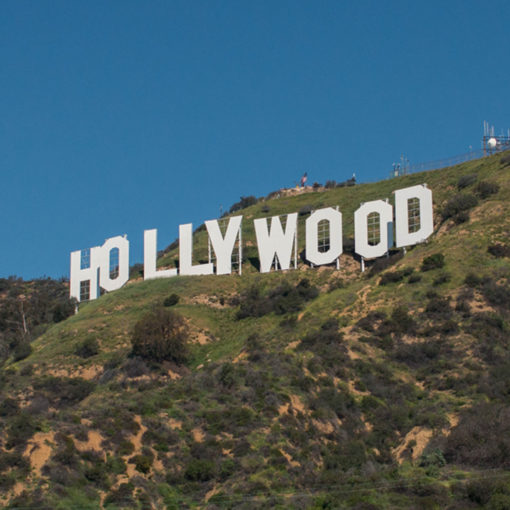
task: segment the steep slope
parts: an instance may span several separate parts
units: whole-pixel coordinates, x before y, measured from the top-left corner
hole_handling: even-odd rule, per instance
[[[237,213],[244,216],[245,263],[242,276],[179,277],[152,281],[133,280],[122,289],[81,306],[80,313],[54,326],[32,344],[33,353],[22,361],[9,361],[2,369],[2,401],[0,413],[3,429],[0,459],[3,502],[23,507],[82,508],[460,508],[510,504],[510,478],[507,474],[510,346],[507,338],[510,307],[509,265],[510,187],[508,156],[502,154],[446,169],[376,183],[263,200]],[[300,232],[309,210],[338,204],[344,216],[345,251],[338,271],[331,267],[310,268],[301,261],[298,270],[266,274],[257,272],[252,219],[298,211]],[[426,244],[375,262],[362,274],[352,252],[353,214],[361,202],[390,197],[394,190],[425,182],[434,192],[435,232]],[[181,299],[171,308],[187,319],[191,353],[186,364],[153,363],[129,356],[134,324],[173,293]],[[198,228],[194,245],[196,261],[207,259],[206,233]],[[159,260],[159,267],[173,266],[178,254],[174,247]]]

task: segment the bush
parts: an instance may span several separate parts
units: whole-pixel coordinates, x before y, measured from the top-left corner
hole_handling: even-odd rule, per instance
[[[4,417],[13,416],[17,414],[19,410],[19,406],[16,400],[9,397],[7,397],[0,402],[0,417]]]
[[[436,253],[429,256],[424,259],[422,263],[421,270],[423,272],[444,267],[445,263],[445,259],[443,253]]]
[[[174,306],[179,302],[180,298],[180,297],[178,294],[174,293],[165,298],[163,305],[166,307],[170,307]]]
[[[146,474],[150,472],[152,464],[153,459],[147,455],[138,454],[140,455],[136,455],[129,460],[129,462],[135,464],[135,469],[140,472]]]
[[[510,257],[510,246],[499,244],[493,244],[495,245],[490,245],[488,248],[488,253],[489,253],[497,258],[503,258]]]
[[[443,454],[438,448],[423,454],[420,459],[419,466],[424,467],[433,466],[442,467],[446,465],[446,461]]]
[[[104,506],[107,507],[110,505],[119,506],[120,508],[124,508],[133,507],[135,504],[135,500],[133,496],[134,485],[130,482],[126,483],[122,483],[118,488],[111,491],[106,497],[104,501]]]
[[[477,275],[473,273],[468,273],[465,278],[464,282],[468,287],[473,288],[479,287],[482,283],[483,279]]]
[[[296,312],[300,310],[305,302],[314,299],[318,294],[318,290],[315,286],[311,285],[308,279],[302,279],[294,288],[286,279],[278,286],[272,290],[266,295],[261,294],[259,287],[253,286],[246,290],[240,297],[240,308],[236,315],[237,319],[242,319],[248,317],[259,317],[273,312],[279,315]]]
[[[470,174],[462,176],[458,179],[457,185],[457,188],[460,190],[465,188],[473,184],[477,181],[477,174]]]
[[[401,259],[402,259],[404,255],[402,250],[390,250],[390,255],[387,257],[381,257],[375,260],[372,264],[370,268],[370,275],[376,274],[384,270],[393,265]],[[352,241],[352,251],[354,251],[354,241]],[[348,252],[345,248],[345,244],[344,243],[344,252]]]
[[[405,306],[397,306],[392,312],[391,317],[391,321],[393,324],[393,331],[397,333],[402,333],[413,334],[416,328],[416,324],[413,318],[409,315],[408,310]]]
[[[452,218],[455,223],[459,225],[460,224],[465,223],[469,221],[470,217],[469,211],[462,211],[458,213]]]
[[[78,377],[72,378],[47,376],[33,382],[34,388],[45,392],[50,400],[57,400],[61,406],[69,405],[73,405],[79,402],[85,398],[94,390],[95,384],[91,381],[86,380]]]
[[[443,220],[454,217],[462,211],[466,211],[476,206],[478,202],[477,198],[473,195],[469,194],[460,193],[455,195],[447,201],[443,208],[442,214]]]
[[[29,342],[27,341],[21,341],[16,347],[13,353],[14,361],[19,361],[24,359],[28,357],[32,352],[32,348]]]
[[[413,272],[413,268],[405,268],[400,270],[384,273],[381,277],[380,282],[379,280],[379,285],[386,285],[390,283],[394,283],[402,281],[405,277],[409,276]]]
[[[500,159],[500,163],[505,166],[508,165],[510,165],[510,152],[508,152]]]
[[[496,183],[485,181],[480,181],[477,185],[474,190],[477,196],[478,196],[482,199],[486,199],[491,195],[498,193],[500,186]]]
[[[83,358],[88,358],[98,354],[99,352],[99,343],[95,337],[87,337],[82,343],[78,345],[75,351],[75,354]]]
[[[181,316],[174,312],[163,308],[156,308],[141,318],[135,325],[131,339],[132,347],[132,355],[158,362],[165,361],[173,361],[178,364],[184,363],[188,357],[188,348],[187,344],[188,334],[188,329],[184,320]]]
[[[257,203],[257,198],[254,196],[249,196],[247,197],[241,197],[239,202],[236,203],[231,206],[229,210],[229,214],[237,211],[248,207]]]
[[[313,208],[311,205],[305,205],[301,207],[298,213],[299,216],[303,216],[312,212]]]
[[[421,281],[422,277],[420,274],[416,273],[412,273],[409,277],[408,279],[408,283],[413,284]]]
[[[443,270],[433,282],[433,286],[438,286],[451,280],[451,274]]]
[[[75,312],[77,301],[73,298],[65,298],[60,301],[56,303],[53,309],[53,322],[58,323],[73,315]]]
[[[444,255],[441,253],[435,253],[424,258],[421,266],[421,270],[425,272],[426,271],[430,271],[433,269],[441,269],[444,265]]]
[[[186,468],[184,475],[185,475],[186,479],[193,481],[208,481],[214,477],[215,465],[211,460],[201,459],[192,459]]]
[[[510,309],[510,287],[501,285],[490,279],[488,279],[483,282],[482,291],[485,298],[491,305],[503,308]]]
[[[141,278],[143,275],[144,267],[142,263],[135,263],[134,265],[130,266],[129,271],[129,279]]]
[[[425,317],[436,320],[440,319],[450,319],[452,315],[452,309],[450,303],[449,298],[444,298],[436,295],[430,297],[428,302],[425,308],[424,313]]]
[[[476,404],[463,415],[459,423],[451,432],[447,439],[445,451],[445,457],[447,461],[460,463],[465,465],[486,468],[504,468],[508,466],[508,453],[510,449],[510,408],[500,404],[489,403]]]
[[[5,446],[9,449],[16,447],[24,446],[27,440],[32,437],[34,433],[38,430],[38,426],[33,417],[27,413],[21,412],[10,422],[10,427],[7,434],[7,439]]]
[[[336,181],[334,180],[328,180],[327,182],[326,180],[325,187],[327,189],[331,189],[336,187],[337,185]]]

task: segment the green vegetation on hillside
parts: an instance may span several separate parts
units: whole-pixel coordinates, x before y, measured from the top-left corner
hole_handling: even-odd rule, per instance
[[[25,359],[6,358],[0,373],[0,423],[4,432],[0,441],[0,484],[3,504],[12,508],[275,508],[310,509],[509,508],[510,327],[510,170],[502,154],[450,168],[386,181],[255,201],[245,197],[231,213],[244,215],[243,238],[246,244],[243,276],[178,277],[148,281],[132,280],[123,289],[81,305],[79,313],[53,325],[31,343],[32,350]],[[345,250],[338,271],[333,267],[310,268],[301,260],[297,270],[260,274],[255,267],[253,218],[300,211],[300,233],[311,209],[339,205],[344,217]],[[353,213],[362,202],[390,197],[393,190],[425,182],[434,191],[435,231],[427,243],[370,263],[363,274],[351,247]],[[197,229],[194,248],[196,261],[207,259],[206,231]],[[172,247],[159,261],[159,266],[174,265],[179,250]]]

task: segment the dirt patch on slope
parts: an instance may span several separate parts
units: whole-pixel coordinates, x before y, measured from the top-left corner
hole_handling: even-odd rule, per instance
[[[392,450],[392,453],[395,459],[401,464],[405,459],[405,452],[408,450],[412,459],[415,460],[420,457],[428,444],[433,434],[432,430],[428,428],[416,426],[407,434],[399,446]],[[409,443],[414,444],[412,447]]]
[[[52,453],[52,446],[54,443],[54,432],[50,432],[46,433],[42,432],[38,432],[29,440],[23,456],[28,457],[32,469],[37,477],[41,477],[41,469],[49,459]]]

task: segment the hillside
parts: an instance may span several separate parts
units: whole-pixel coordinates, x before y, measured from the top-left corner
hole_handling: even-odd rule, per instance
[[[9,357],[1,367],[0,495],[7,508],[211,508],[359,508],[510,508],[510,345],[509,341],[510,309],[510,156],[508,152],[445,169],[378,182],[262,200],[234,214],[243,214],[244,275],[179,277],[149,281],[133,278],[124,288],[81,306],[78,314],[52,325],[31,343],[32,351],[24,359]],[[339,271],[332,267],[310,268],[301,259],[297,270],[259,274],[252,219],[299,211],[299,233],[311,209],[338,205],[343,214],[344,248]],[[392,191],[425,182],[433,192],[435,231],[426,243],[368,264],[364,274],[353,252],[353,214],[362,202],[392,197]],[[189,334],[186,360],[155,362],[131,355],[134,325],[157,306],[184,316]],[[195,232],[194,260],[207,260],[207,234],[202,227]],[[171,245],[158,262],[159,267],[174,267],[179,249]],[[173,293],[179,296],[177,304],[162,306]],[[304,249],[304,235],[299,234],[300,251]]]

